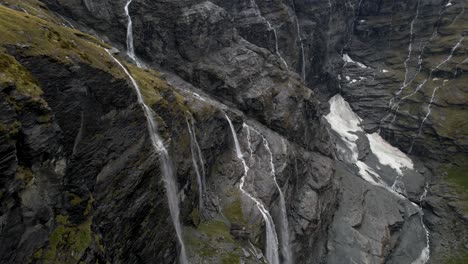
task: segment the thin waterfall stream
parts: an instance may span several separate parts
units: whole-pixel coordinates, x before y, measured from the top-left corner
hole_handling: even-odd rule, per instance
[[[153,148],[159,155],[161,170],[166,189],[166,193],[172,220],[180,246],[180,253],[179,260],[181,264],[188,264],[185,252],[185,248],[182,236],[182,227],[180,221],[180,214],[178,192],[177,184],[175,178],[173,165],[167,150],[164,145],[162,139],[158,133],[157,124],[155,120],[156,114],[150,107],[146,105],[139,86],[136,81],[124,65],[120,61],[115,58],[109,50],[106,51],[125,73],[131,81],[134,88],[137,94],[138,101],[144,112],[147,122],[148,131],[149,133]]]
[[[239,188],[243,194],[253,201],[259,210],[265,222],[266,236],[265,255],[267,260],[269,264],[279,264],[278,244],[278,240],[275,226],[272,218],[270,214],[261,201],[254,197],[244,189],[245,179],[248,174],[250,168],[248,166],[245,160],[233,125],[227,114],[224,114],[227,121],[228,121],[235,145],[235,150],[237,157],[243,165],[244,169],[244,173],[240,181]]]
[[[138,67],[142,67],[143,66],[136,55],[134,47],[133,30],[133,22],[129,11],[129,7],[133,0],[128,0],[124,8],[125,14],[127,18],[127,33],[126,38],[127,50],[127,54]]]
[[[262,16],[261,12],[255,0],[250,0],[251,4],[253,7],[256,15],[262,19],[268,26],[269,30],[273,31],[275,39],[275,52],[276,54],[280,59],[283,64],[288,71],[289,69],[288,65],[282,56],[279,51],[278,38],[277,32],[276,30],[266,18]]]
[[[188,264],[182,233],[182,226],[180,220],[180,213],[178,192],[178,188],[175,176],[173,164],[168,152],[164,145],[162,139],[158,133],[157,124],[155,120],[156,114],[149,106],[145,104],[139,85],[128,70],[112,54],[109,50],[105,50],[122,69],[131,81],[138,97],[138,101],[144,111],[147,120],[147,124],[152,144],[156,152],[159,152],[160,158],[161,171],[163,175],[171,218],[175,229],[180,248],[179,261],[182,264]],[[129,11],[129,7],[133,0],[129,0],[125,5],[124,10],[128,20],[127,29],[127,35],[126,39],[127,45],[127,54],[140,69],[143,65],[135,54],[134,46],[133,31],[133,22]]]
[[[250,142],[250,130],[254,131],[257,134],[262,138],[262,142],[265,148],[269,155],[269,159],[270,173],[273,179],[275,185],[279,193],[280,218],[279,231],[280,229],[279,235],[280,237],[279,244],[283,259],[282,263],[287,264],[292,263],[292,252],[290,246],[289,228],[289,224],[287,216],[286,204],[284,195],[277,181],[276,176],[276,172],[275,167],[273,161],[273,154],[270,147],[269,143],[265,136],[258,131],[244,123],[243,126],[247,129],[247,133],[249,142]]]
[[[196,173],[199,192],[199,210],[202,211],[203,209],[203,200],[204,194],[206,190],[205,177],[206,177],[203,158],[200,146],[199,147],[198,141],[196,135],[193,117],[190,117],[190,123],[188,119],[186,120],[189,133],[190,137],[191,152],[192,158],[192,162]]]

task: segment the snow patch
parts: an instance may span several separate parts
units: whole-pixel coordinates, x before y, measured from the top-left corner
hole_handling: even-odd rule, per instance
[[[390,166],[391,167],[398,172],[398,174],[402,175],[402,169],[408,169],[413,170],[413,163],[409,157],[397,148],[391,145],[386,141],[377,133],[367,134],[367,138],[369,139],[370,147],[372,151],[378,159],[381,164]]]
[[[367,66],[359,62],[357,62],[351,59],[348,54],[343,54],[343,55],[342,59],[347,63],[352,63],[356,64],[361,68],[368,68]]]

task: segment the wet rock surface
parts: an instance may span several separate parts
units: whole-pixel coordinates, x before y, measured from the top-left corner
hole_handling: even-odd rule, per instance
[[[259,263],[265,260],[265,223],[256,205],[239,188],[240,180],[245,179],[245,190],[260,201],[271,213],[281,245],[281,216],[279,187],[284,194],[293,259],[293,263],[343,263],[351,260],[357,263],[411,263],[420,255],[427,243],[421,213],[430,232],[431,257],[428,263],[441,263],[454,255],[464,254],[467,220],[458,185],[446,180],[459,172],[467,158],[466,99],[466,4],[462,1],[262,1],[133,0],[130,6],[136,54],[145,63],[165,73],[160,76],[149,70],[130,69],[134,77],[151,87],[149,94],[156,93],[152,107],[176,171],[186,248],[191,263]],[[0,83],[0,119],[7,129],[0,129],[1,206],[0,223],[1,263],[60,261],[58,262],[174,263],[180,250],[170,218],[157,154],[151,147],[144,116],[130,82],[120,73],[103,71],[83,62],[67,65],[54,59],[52,55],[26,56],[20,51],[31,47],[17,46],[6,51],[34,76],[43,92],[39,99],[19,93],[15,84]],[[379,162],[366,135],[378,132],[388,141],[413,157],[416,167],[401,178],[407,200],[382,187],[365,181],[359,171],[337,147],[346,145],[323,118],[329,111],[327,99],[339,92],[362,120],[363,129],[356,142],[358,161],[367,163],[389,187],[395,180],[395,171]],[[126,50],[127,20],[124,11],[125,1],[42,0],[44,12],[61,15],[76,28],[97,36],[121,50]],[[192,161],[191,140],[187,126],[191,117],[202,157],[199,166],[206,180],[201,208],[196,172]],[[234,141],[225,114],[232,120],[248,173],[236,154]],[[430,188],[422,201],[425,185]],[[159,81],[168,87],[159,89]],[[108,60],[107,67],[116,69]],[[280,261],[286,260],[282,251]]]

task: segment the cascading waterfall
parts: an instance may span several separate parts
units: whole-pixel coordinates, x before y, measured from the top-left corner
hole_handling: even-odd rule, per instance
[[[162,139],[158,133],[157,124],[155,121],[156,114],[150,107],[146,105],[139,86],[136,81],[124,65],[120,61],[115,58],[109,50],[106,51],[125,73],[130,80],[134,88],[137,95],[138,101],[144,112],[147,121],[147,125],[152,145],[155,151],[159,153],[160,164],[164,182],[171,216],[172,220],[180,246],[180,253],[179,260],[181,264],[188,264],[188,263],[185,251],[185,247],[182,236],[182,227],[180,221],[180,214],[178,192],[177,184],[175,180],[174,169],[167,150],[164,145]]]
[[[127,34],[126,38],[127,50],[127,54],[138,67],[142,67],[143,66],[136,55],[134,47],[133,32],[133,24],[131,16],[130,17],[129,7],[133,0],[128,0],[124,8],[125,14],[127,18],[128,23],[127,26]]]
[[[416,139],[417,138],[421,135],[424,125],[426,121],[429,117],[432,111],[432,106],[435,100],[436,95],[437,91],[445,85],[448,80],[444,80],[442,85],[440,85],[434,88],[433,91],[430,101],[428,104],[427,108],[427,112],[420,125],[419,128],[417,136],[413,138],[411,145],[409,149],[408,154],[412,154],[410,153],[412,152]]]
[[[249,142],[250,142],[250,130],[252,130],[262,138],[262,142],[267,152],[269,153],[270,173],[273,179],[279,193],[280,215],[280,247],[283,258],[283,263],[288,264],[292,263],[292,253],[289,242],[290,242],[289,233],[289,224],[287,216],[286,204],[284,195],[277,181],[276,176],[276,172],[275,167],[273,161],[273,154],[269,145],[269,143],[265,136],[253,128],[249,126],[244,123],[243,126],[247,129],[247,133]]]
[[[453,56],[454,51],[459,47],[461,43],[464,39],[464,37],[461,37],[461,38],[451,50],[450,54],[449,55],[445,60],[438,64],[435,68],[431,69],[430,73],[428,78],[427,78],[419,85],[417,87],[412,93],[402,98],[401,100],[404,100],[414,95],[421,90],[421,89],[427,82],[432,76],[433,72],[438,69],[442,66],[449,61],[450,61]]]
[[[243,156],[237,136],[233,125],[227,114],[224,114],[227,121],[228,121],[235,145],[235,150],[237,157],[243,165],[244,169],[244,173],[240,181],[239,190],[240,188],[241,192],[254,202],[259,210],[265,222],[266,232],[266,246],[265,255],[267,260],[269,264],[279,264],[278,245],[278,240],[276,232],[276,229],[271,216],[261,201],[260,201],[247,192],[244,188],[245,182],[245,178],[248,174],[250,168],[248,166]]]
[[[394,103],[393,103],[396,98],[392,98],[390,102],[391,110],[390,108],[389,114],[384,117],[380,122],[380,127],[387,120],[392,116],[394,116],[393,120],[392,118],[392,123],[395,121],[397,112],[398,112],[399,106],[401,102],[402,101],[407,99],[418,93],[424,86],[432,77],[434,71],[438,69],[445,64],[451,60],[456,49],[460,46],[464,39],[463,35],[451,50],[449,56],[444,60],[438,64],[435,68],[431,69],[429,76],[425,79],[424,79],[422,83],[418,85],[414,91],[410,94],[401,98],[398,102]]]
[[[423,219],[424,214],[423,212],[422,203],[423,199],[427,196],[428,190],[428,186],[427,182],[423,193],[421,196],[419,202],[420,215],[421,223],[422,226],[425,231],[426,241],[426,247],[422,250],[420,255],[416,260],[411,263],[414,264],[426,264],[430,257],[430,236],[429,231],[424,223],[424,217]]]
[[[408,84],[407,83],[407,79],[409,71],[408,67],[408,63],[411,58],[412,52],[412,48],[414,37],[413,30],[414,32],[414,24],[417,19],[419,15],[420,0],[418,0],[416,9],[416,13],[413,19],[410,24],[410,37],[408,49],[408,54],[407,58],[404,62],[405,69],[405,73],[403,85],[397,93],[397,95],[401,94],[401,93],[405,87],[406,88]]]
[[[391,117],[395,114],[392,124],[395,119],[399,108],[399,101],[395,102],[397,98],[404,90],[407,87],[416,79],[416,73],[413,79],[408,83],[407,78],[409,71],[408,64],[411,58],[412,53],[412,49],[414,37],[414,24],[417,19],[419,15],[420,0],[418,0],[416,8],[416,13],[410,24],[410,36],[408,48],[408,54],[406,60],[404,61],[405,73],[403,83],[402,85],[396,93],[395,96],[390,99],[389,104],[390,109],[389,114],[384,117],[380,122],[379,127],[381,127],[386,120]],[[420,55],[422,57],[422,50]]]
[[[269,30],[270,30],[274,33],[275,41],[275,52],[276,54],[280,59],[283,64],[288,71],[289,69],[288,65],[282,56],[279,51],[278,38],[276,30],[266,18],[262,16],[261,12],[255,0],[250,0],[251,4],[254,9],[256,15],[262,19],[268,26]]]
[[[421,71],[422,67],[423,57],[424,51],[427,45],[436,37],[438,32],[437,31],[439,27],[440,23],[439,23],[442,16],[447,6],[445,5],[440,8],[437,20],[435,25],[433,29],[433,32],[431,36],[420,48],[420,52],[418,56],[418,63],[417,68],[411,79],[408,83],[407,85],[409,85],[413,83],[417,76]]]
[[[196,173],[199,192],[199,210],[201,211],[203,208],[203,200],[204,194],[206,190],[205,177],[205,171],[203,158],[201,150],[197,140],[196,135],[193,117],[190,117],[191,121],[186,120],[191,142],[191,148],[192,162]],[[201,167],[201,172],[200,170]]]
[[[408,71],[407,64],[411,56],[411,49],[409,49],[409,53],[408,57],[405,61],[405,79],[402,86],[396,94],[396,96],[400,95],[403,90],[410,85],[416,80],[417,75],[421,72],[423,59],[423,54],[426,47],[437,35],[437,31],[439,23],[437,23],[433,30],[431,37],[424,43],[420,49],[420,52],[418,56],[418,64],[416,70],[411,79],[407,83],[406,79]],[[394,97],[389,101],[390,110],[388,115],[381,120],[380,125],[381,125],[390,117],[394,114],[394,116],[391,122],[393,123],[396,118],[396,113],[399,108],[399,102],[395,103],[396,97]],[[413,28],[414,22],[417,17],[419,13],[419,1],[418,6],[417,13],[411,24],[411,37],[413,34]],[[438,17],[437,22],[440,21],[441,17],[447,6],[444,6],[440,9]]]

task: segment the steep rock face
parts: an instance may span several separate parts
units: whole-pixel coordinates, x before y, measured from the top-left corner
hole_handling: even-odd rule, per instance
[[[2,149],[2,166],[6,173],[2,186],[2,226],[0,238],[5,244],[1,256],[3,262],[121,262],[130,263],[151,262],[155,259],[162,263],[172,263],[177,256],[177,245],[168,210],[157,155],[151,147],[142,110],[138,104],[131,84],[121,70],[105,52],[105,45],[85,34],[55,26],[47,21],[33,19],[28,15],[1,8],[5,20],[16,19],[19,28],[33,37],[28,39],[10,39],[2,44],[11,61],[4,65],[18,64],[30,78],[39,92],[25,91],[18,86],[22,78],[14,74],[11,82],[2,83],[2,124],[8,125],[2,132]],[[292,101],[277,113],[266,113],[278,133],[245,116],[237,110],[211,99],[205,93],[201,97],[193,92],[197,89],[171,75],[166,76],[173,87],[160,80],[155,72],[125,64],[142,88],[145,100],[158,114],[157,120],[175,166],[177,181],[180,187],[181,209],[188,254],[195,263],[198,259],[212,262],[242,260],[248,262],[262,261],[261,249],[267,242],[263,237],[263,221],[256,207],[238,189],[239,178],[247,176],[248,190],[271,210],[279,234],[278,187],[283,189],[289,214],[291,240],[294,257],[300,261],[319,260],[326,250],[326,240],[319,239],[327,236],[327,225],[331,222],[336,204],[337,187],[332,175],[334,161],[330,158],[331,150],[313,93],[294,79],[290,80],[290,88],[280,91],[275,103],[271,102],[271,90],[263,91],[270,108],[274,104],[280,107],[280,99]],[[198,207],[198,186],[190,152],[191,139],[187,125],[191,115],[196,122],[192,128],[200,144],[206,175],[204,209]],[[232,136],[223,112],[231,116],[244,152],[250,153],[250,173],[246,175],[233,149]],[[246,238],[233,238],[228,229],[239,225],[244,226],[249,234]],[[258,57],[274,71],[276,77],[284,75],[279,65],[271,64],[264,58]],[[217,7],[205,4],[192,9],[197,15],[207,8],[211,11]],[[16,37],[17,31],[6,23],[1,31]],[[303,124],[295,124],[290,116],[309,120]],[[257,108],[253,115],[263,114],[263,108]],[[290,127],[296,127],[291,136],[287,131]],[[211,255],[211,251],[219,251],[221,255]],[[242,253],[254,250],[256,255]],[[82,54],[83,49],[93,58]],[[313,203],[304,203],[305,197]]]
[[[324,262],[340,264],[349,253],[361,261],[399,263],[410,262],[416,253],[411,247],[412,237],[407,238],[408,226],[419,235],[415,212],[408,211],[391,195],[373,195],[382,189],[368,184],[335,163],[327,129],[321,115],[328,97],[339,90],[365,122],[367,131],[375,131],[387,114],[395,112],[381,127],[384,135],[405,151],[412,147],[412,153],[441,160],[455,153],[461,164],[466,156],[463,127],[447,131],[464,116],[463,83],[464,72],[463,53],[462,24],[466,23],[463,2],[387,1],[194,1],[163,1],[133,0],[129,8],[132,15],[136,53],[146,63],[170,71],[164,76],[173,87],[157,91],[165,100],[151,99],[177,171],[185,233],[193,239],[186,239],[190,260],[217,263],[221,260],[255,262],[261,259],[256,250],[265,246],[262,218],[255,206],[236,188],[243,175],[249,184],[247,189],[269,207],[278,225],[278,191],[273,183],[267,148],[262,142],[263,135],[269,143],[277,179],[286,197],[294,258],[297,263]],[[99,96],[82,95],[84,88],[71,89],[68,102],[50,91],[51,108],[65,121],[69,115],[74,122],[57,122],[56,129],[64,131],[67,157],[66,175],[56,177],[70,180],[70,187],[58,186],[58,193],[69,191],[80,197],[79,206],[93,204],[92,230],[96,236],[84,255],[87,261],[101,259],[116,262],[149,262],[154,258],[169,264],[176,256],[176,242],[166,208],[156,154],[152,152],[145,134],[143,115],[135,103],[131,110],[139,118],[125,134],[120,122],[114,122],[120,139],[107,145],[93,142],[108,141],[108,137],[80,141],[84,134],[112,130],[109,124],[102,126],[101,120],[121,118],[112,111],[107,114],[107,102],[93,102],[101,97],[119,101],[114,91],[94,89]],[[124,12],[125,1],[81,1],[43,0],[53,11],[66,17],[70,24],[97,35],[118,47],[125,47],[127,19]],[[466,232],[463,222],[451,231],[440,228],[463,217],[448,217],[456,206],[447,204],[445,193],[450,192],[440,180],[442,174],[431,161],[431,168],[436,172],[425,208],[430,229],[439,242],[430,241],[436,255],[450,254],[450,248],[463,246],[463,239],[454,239],[456,232]],[[186,110],[195,118],[195,130],[205,162],[207,184],[203,210],[197,209],[199,188],[191,159]],[[439,84],[443,92],[446,78],[453,78],[455,93],[431,105],[434,112],[424,126],[420,125],[426,114],[428,98]],[[56,226],[88,226],[90,220],[73,211],[72,224],[60,217],[42,236],[43,243],[30,247],[36,254]],[[249,171],[247,175],[233,148],[234,141],[221,108],[232,118]],[[402,102],[402,108],[392,112],[388,104],[405,81],[417,77],[394,102]],[[18,59],[39,79],[48,72],[36,69],[41,63]],[[461,39],[452,61],[432,72],[437,63],[443,61]],[[40,82],[41,86],[61,86],[61,80],[49,75]],[[3,148],[8,161],[17,158],[13,145],[6,144]],[[153,85],[153,79],[128,65],[137,78]],[[430,82],[413,96],[402,100],[426,79]],[[13,124],[12,106],[6,107],[6,124]],[[112,73],[129,92],[132,88],[120,74]],[[422,190],[418,184],[410,198],[417,202]],[[361,206],[352,207],[363,215],[355,215],[349,201],[361,201]],[[85,84],[89,76],[85,74],[74,82]],[[412,40],[411,55],[407,61],[408,39]],[[337,196],[337,180],[341,180],[341,196]],[[87,112],[79,109],[87,104],[94,110]],[[392,204],[382,212],[377,208],[383,204]],[[359,144],[361,155],[370,147]],[[435,28],[440,29],[438,35],[431,39]],[[98,82],[116,82],[107,77]],[[70,215],[68,205],[64,205],[66,215]],[[81,97],[79,104],[70,98]],[[5,163],[5,167],[13,168],[13,163]],[[174,113],[172,105],[180,105]],[[246,237],[255,244],[248,245]],[[246,128],[244,123],[258,131]],[[57,217],[52,214],[44,219]]]

